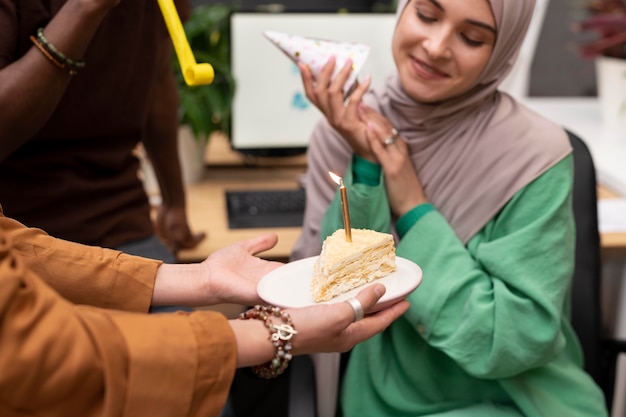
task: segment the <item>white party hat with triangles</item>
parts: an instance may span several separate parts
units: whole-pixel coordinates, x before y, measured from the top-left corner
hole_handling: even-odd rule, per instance
[[[336,60],[335,70],[332,77],[336,76],[338,72],[342,69],[347,59],[351,59],[353,64],[353,69],[348,79],[344,85],[343,91],[347,95],[354,86],[360,71],[361,71],[369,54],[370,46],[364,44],[356,43],[332,41],[299,36],[273,31],[265,31],[263,34],[289,57],[295,62],[301,62],[307,65],[310,69],[314,77],[317,77],[323,67],[327,62],[331,56],[335,56]]]

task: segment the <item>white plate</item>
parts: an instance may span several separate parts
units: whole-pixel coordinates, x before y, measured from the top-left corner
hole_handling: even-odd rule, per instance
[[[313,298],[309,286],[313,273],[313,264],[318,257],[316,256],[288,263],[272,271],[260,280],[257,287],[258,294],[267,303],[283,308],[302,307],[317,304]],[[396,257],[397,270],[384,277],[350,291],[327,301],[328,303],[344,301],[354,296],[364,288],[374,283],[382,283],[386,288],[386,292],[370,312],[381,310],[399,301],[415,290],[422,280],[422,270],[418,265],[404,258]]]

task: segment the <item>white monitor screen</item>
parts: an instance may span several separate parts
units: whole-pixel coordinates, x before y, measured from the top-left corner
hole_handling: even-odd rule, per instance
[[[356,14],[312,13],[233,13],[231,20],[231,53],[232,69],[237,85],[232,111],[231,128],[231,140],[233,148],[240,150],[249,150],[306,148],[314,125],[322,114],[306,98],[297,66],[263,35],[263,31],[270,30],[301,36],[348,42],[364,43],[371,46],[370,54],[359,78],[369,74],[372,78],[372,88],[381,85],[388,74],[392,72],[394,67],[391,49],[392,34],[395,26],[395,15],[391,13],[360,13]]]

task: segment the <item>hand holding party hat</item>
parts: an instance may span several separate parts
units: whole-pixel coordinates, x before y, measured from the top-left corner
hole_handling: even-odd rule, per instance
[[[336,64],[334,72],[332,76],[334,78],[344,65],[347,60],[351,58],[353,65],[353,69],[348,79],[344,85],[343,90],[346,95],[351,91],[364,64],[368,56],[370,49],[368,45],[363,44],[325,40],[297,36],[279,32],[271,31],[265,31],[263,35],[272,42],[296,63],[301,62],[307,65],[310,69],[314,77],[318,76],[321,70],[331,56],[336,56]]]

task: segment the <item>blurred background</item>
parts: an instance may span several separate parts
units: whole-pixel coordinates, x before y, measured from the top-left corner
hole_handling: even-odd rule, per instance
[[[529,96],[596,96],[595,70],[593,60],[580,57],[577,45],[590,34],[577,33],[572,29],[573,25],[584,17],[584,0],[537,0],[546,2],[545,12],[530,69],[528,92]],[[218,1],[212,0],[192,0],[194,6],[205,4],[225,4],[241,11],[274,12],[278,11],[291,12],[350,12],[391,11],[395,10],[395,0],[283,0],[279,2],[271,2],[260,0]]]

